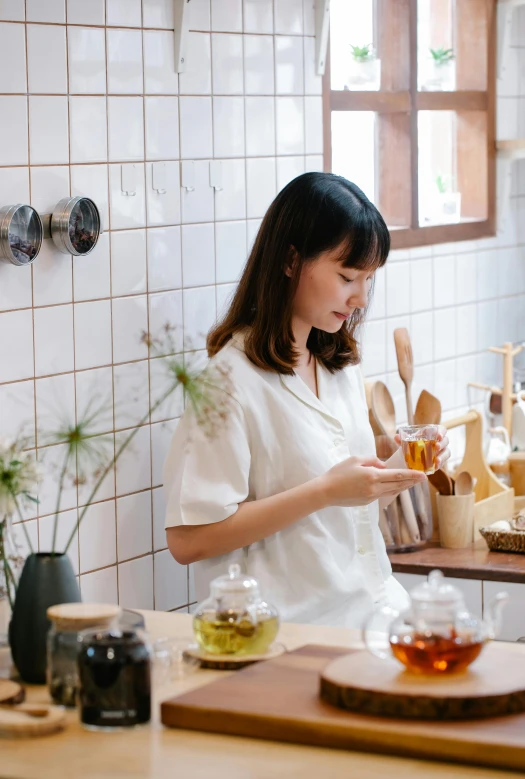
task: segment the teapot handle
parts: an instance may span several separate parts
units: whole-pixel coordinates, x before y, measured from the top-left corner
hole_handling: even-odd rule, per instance
[[[392,622],[399,616],[400,612],[396,609],[387,605],[373,611],[365,621],[362,628],[362,639],[367,650],[380,659],[386,659],[391,656],[389,640],[389,629]],[[385,634],[384,649],[377,644],[377,636],[373,635],[378,632]]]

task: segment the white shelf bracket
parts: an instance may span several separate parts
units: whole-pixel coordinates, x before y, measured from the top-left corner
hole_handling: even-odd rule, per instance
[[[315,49],[316,71],[318,75],[324,75],[326,63],[327,46],[329,33],[330,12],[330,0],[315,0]]]
[[[190,0],[172,0],[174,12],[174,49],[175,71],[179,73],[185,71],[186,59],[186,52],[189,24],[189,6]]]
[[[497,4],[497,77],[501,79],[502,73],[504,54],[509,43],[513,21],[513,14],[516,8],[525,4],[525,0],[499,0]]]

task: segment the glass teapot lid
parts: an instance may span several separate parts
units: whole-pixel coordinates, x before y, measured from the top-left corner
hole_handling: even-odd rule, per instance
[[[228,574],[220,576],[212,580],[210,585],[212,597],[222,597],[230,595],[239,596],[244,596],[250,600],[258,598],[260,593],[258,580],[243,574],[238,564],[231,564],[228,568]]]
[[[420,607],[425,608],[431,606],[435,608],[454,609],[464,606],[464,596],[460,589],[456,587],[446,580],[441,570],[434,569],[428,574],[428,580],[418,585],[410,591],[410,597],[415,608]]]

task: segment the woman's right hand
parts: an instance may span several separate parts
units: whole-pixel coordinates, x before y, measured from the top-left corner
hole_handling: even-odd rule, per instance
[[[356,506],[367,505],[381,498],[394,496],[420,482],[425,481],[426,477],[422,472],[405,468],[394,469],[385,467],[384,463],[376,457],[359,457],[353,456],[337,464],[324,474],[321,478],[328,506]]]

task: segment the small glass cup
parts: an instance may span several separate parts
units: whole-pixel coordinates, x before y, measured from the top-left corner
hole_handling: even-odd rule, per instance
[[[154,683],[157,688],[184,678],[194,672],[199,668],[200,664],[197,658],[187,653],[187,650],[197,644],[190,644],[187,640],[167,637],[162,637],[155,640],[153,644],[153,675]]]
[[[428,424],[426,425],[408,425],[400,427],[398,431],[401,441],[401,445],[405,460],[408,468],[423,472],[428,475],[433,474],[438,469],[437,462],[439,450],[439,443],[440,425]]]

